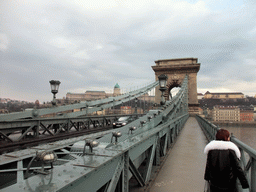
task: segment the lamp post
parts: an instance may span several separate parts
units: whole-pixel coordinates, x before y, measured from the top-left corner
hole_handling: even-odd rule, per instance
[[[136,96],[135,101],[135,113],[137,116],[137,106],[138,98]]]
[[[52,105],[55,106],[56,104],[56,95],[58,92],[59,86],[61,82],[57,80],[52,80],[48,82],[50,82],[51,90],[52,94],[53,92],[53,96]]]
[[[166,87],[167,80],[168,78],[165,74],[160,74],[162,75],[158,76],[160,89],[159,87],[159,89],[162,93],[161,97],[161,101],[160,104],[163,105],[165,104],[164,92],[167,88]]]

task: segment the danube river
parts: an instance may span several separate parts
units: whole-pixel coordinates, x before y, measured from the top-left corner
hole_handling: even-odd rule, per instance
[[[226,129],[231,133],[233,133],[236,138],[248,145],[256,150],[256,126],[247,127],[237,126],[231,127],[233,126],[220,126],[220,128],[222,128]]]

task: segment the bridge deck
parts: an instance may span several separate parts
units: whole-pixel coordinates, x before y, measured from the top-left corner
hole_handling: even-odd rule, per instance
[[[160,172],[156,178],[149,192],[170,192],[168,191],[177,192],[194,192],[203,191],[205,182],[204,181],[204,172],[206,160],[206,155],[203,154],[203,150],[207,142],[206,138],[201,129],[197,121],[194,117],[190,117],[186,123],[179,136],[174,146],[171,150],[167,158],[162,167]]]

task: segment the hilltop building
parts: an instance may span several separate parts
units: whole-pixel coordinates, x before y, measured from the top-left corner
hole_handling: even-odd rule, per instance
[[[66,95],[66,101],[67,99],[68,103],[73,102],[86,101],[97,100],[106,98],[120,95],[121,94],[120,87],[117,82],[116,85],[114,87],[113,93],[107,93],[104,91],[94,91],[90,90],[85,92],[86,93],[74,93],[68,92]]]
[[[204,98],[204,95],[201,93],[197,93],[197,99],[200,100]]]
[[[116,83],[115,87],[114,85],[113,93],[107,93],[104,91],[87,91],[84,93],[73,93],[69,92],[66,94],[66,98],[60,99],[58,99],[59,103],[67,103],[65,104],[71,103],[83,101],[89,101],[102,99],[110,97],[114,97],[120,95],[121,95],[121,89],[118,83]],[[141,100],[149,102],[155,102],[155,96],[150,96],[147,92],[146,94],[139,97],[138,100]]]
[[[242,99],[244,98],[244,94],[240,92],[231,92],[215,93],[210,93],[208,90],[204,95],[204,99]]]
[[[77,101],[75,102],[84,101],[88,101],[102,99],[112,96],[112,94],[108,93],[107,93],[104,91],[87,91],[84,93],[71,93],[69,91],[66,95],[66,100],[68,100],[69,102],[73,102]]]
[[[116,83],[116,85],[114,87],[114,91],[113,95],[114,97],[120,95],[121,95],[120,85],[119,87],[118,83]]]

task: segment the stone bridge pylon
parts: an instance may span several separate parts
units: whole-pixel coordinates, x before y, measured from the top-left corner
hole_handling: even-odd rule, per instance
[[[166,90],[164,95],[166,100],[169,100],[170,96],[170,92],[172,88],[176,87],[180,87],[186,75],[188,75],[188,97],[189,113],[190,115],[194,115],[198,113],[199,103],[198,104],[197,93],[197,74],[200,68],[200,63],[197,63],[198,59],[196,58],[179,58],[177,59],[173,59],[159,60],[155,61],[156,65],[157,66],[152,66],[153,71],[154,69],[155,75],[155,79],[158,80],[158,76],[162,74],[164,74],[168,76],[167,85],[167,90]],[[159,90],[159,86],[157,86],[155,92],[155,99],[156,103],[160,103],[161,99],[161,93]]]

